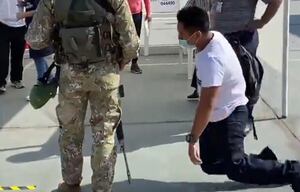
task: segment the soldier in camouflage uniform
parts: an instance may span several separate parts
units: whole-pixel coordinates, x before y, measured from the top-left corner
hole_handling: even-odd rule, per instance
[[[83,163],[82,146],[84,135],[84,121],[88,102],[90,103],[91,111],[90,123],[92,128],[93,138],[93,143],[91,161],[91,166],[93,171],[92,182],[92,187],[94,192],[110,192],[112,187],[116,158],[115,135],[115,130],[121,118],[121,112],[118,95],[118,90],[120,78],[119,71],[131,60],[137,56],[139,41],[127,2],[123,0],[106,0],[114,10],[115,21],[111,28],[119,34],[118,43],[121,49],[122,57],[116,55],[116,53],[107,53],[105,62],[98,62],[89,64],[84,66],[71,63],[67,61],[61,64],[61,69],[59,87],[59,104],[56,111],[60,125],[60,134],[59,141],[61,156],[62,175],[64,183],[60,184],[58,191],[80,191],[80,183],[82,179],[82,167]],[[41,0],[28,31],[26,38],[30,45],[34,49],[42,49],[49,46],[53,40],[52,35],[55,23],[55,0]]]

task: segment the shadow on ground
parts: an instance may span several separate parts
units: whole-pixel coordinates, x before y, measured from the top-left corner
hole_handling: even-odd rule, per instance
[[[270,186],[247,185],[235,182],[219,182],[221,183],[213,182],[201,182],[197,183],[181,182],[163,182],[151,180],[138,179],[134,179],[130,186],[127,181],[118,182],[114,183],[113,190],[115,192],[160,192],[158,191],[167,192],[206,192],[229,191],[237,191],[249,189],[262,188],[270,188],[279,187],[274,185]],[[86,185],[82,187],[82,192],[88,192],[92,191],[91,185]],[[53,190],[52,192],[57,192],[57,190]]]
[[[132,152],[142,148],[145,148],[155,146],[180,142],[184,141],[184,137],[180,134],[187,133],[189,128],[191,127],[190,123],[175,123],[173,124],[159,124],[154,124],[142,125],[138,124],[134,125],[124,125],[126,130],[125,129],[126,144],[127,152]],[[33,151],[29,152],[21,153],[8,157],[7,160],[8,162],[17,163],[22,163],[26,162],[39,161],[48,158],[52,156],[59,156],[58,140],[59,134],[57,130],[49,139],[46,143],[40,146],[25,146],[20,149],[33,148]],[[84,156],[90,156],[91,152],[91,144],[93,139],[91,134],[90,127],[86,127],[85,141],[83,147],[83,152]],[[17,150],[21,148],[12,148],[10,149],[0,149],[0,152]],[[35,148],[40,147],[40,150],[35,150]]]

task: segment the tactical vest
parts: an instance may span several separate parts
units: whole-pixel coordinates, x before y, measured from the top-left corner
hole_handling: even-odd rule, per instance
[[[58,26],[58,30],[57,32],[59,37],[62,50],[59,54],[63,54],[66,62],[73,64],[86,64],[104,62],[106,61],[107,57],[114,53],[116,46],[113,39],[114,35],[112,24],[114,21],[114,16],[103,8],[93,0],[56,0],[54,4],[54,15],[55,21]]]

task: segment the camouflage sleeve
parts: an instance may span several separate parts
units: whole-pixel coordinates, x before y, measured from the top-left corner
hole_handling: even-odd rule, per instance
[[[53,16],[51,12],[53,8],[53,0],[41,0],[37,7],[36,12],[33,17],[33,19],[28,29],[26,36],[26,40],[29,44],[32,49],[34,49],[39,50],[47,47],[51,45],[51,36],[53,29],[53,25],[54,21]]]
[[[138,52],[139,46],[139,38],[137,35],[134,24],[129,6],[127,2],[127,0],[108,0],[108,1],[112,6],[116,13],[115,14],[115,30],[119,33],[120,37],[120,42],[119,42],[122,48],[123,56],[123,60],[126,64],[127,63],[132,59],[136,57]]]

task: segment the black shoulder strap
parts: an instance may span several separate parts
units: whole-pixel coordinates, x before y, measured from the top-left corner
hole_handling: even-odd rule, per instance
[[[55,78],[50,81],[53,83],[54,83],[58,84],[60,71],[60,66],[55,63],[55,62],[54,60],[47,70],[43,75],[43,77],[38,80],[44,84],[48,84],[50,79],[49,79],[51,75],[52,70],[55,68],[56,68]]]
[[[113,13],[111,14],[115,15],[115,11],[111,5],[107,0],[95,0],[96,4],[97,3],[102,7],[108,12]]]

